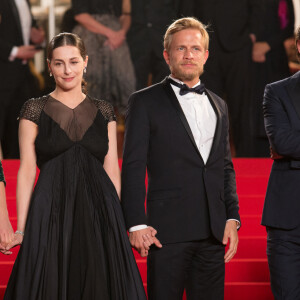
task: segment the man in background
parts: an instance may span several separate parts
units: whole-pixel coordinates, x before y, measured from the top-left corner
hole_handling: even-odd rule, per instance
[[[33,96],[33,78],[30,72],[28,64],[28,60],[32,59],[39,50],[32,44],[38,45],[42,43],[45,35],[43,30],[36,27],[30,9],[30,5],[28,0],[1,0],[0,3],[0,140],[4,158],[18,158],[19,154],[18,147],[18,139],[17,135],[18,127],[17,117],[24,102],[29,98]]]
[[[226,100],[228,104],[232,138],[235,149],[236,156],[252,156],[251,144],[249,140],[251,136],[251,120],[249,110],[250,110],[252,69],[252,44],[255,42],[258,23],[261,10],[261,0],[189,0],[183,8],[183,12],[185,16],[194,16],[204,23],[209,25],[208,31],[210,35],[210,50],[211,54],[205,66],[205,72],[201,78],[205,84],[207,88]]]
[[[132,21],[130,29],[128,33],[127,38],[136,75],[137,83],[137,90],[144,88],[148,85],[149,74],[152,74],[152,83],[158,83],[169,74],[169,69],[163,58],[163,36],[167,27],[168,27],[171,22],[181,16],[180,10],[182,5],[183,0],[170,0],[166,1],[158,0],[131,0],[131,11]]]

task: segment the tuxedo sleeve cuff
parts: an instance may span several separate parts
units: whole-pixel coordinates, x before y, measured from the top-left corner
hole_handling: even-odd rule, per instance
[[[18,51],[18,47],[16,46],[14,46],[11,51],[10,53],[9,60],[10,61],[14,61],[16,57]]]
[[[134,226],[128,229],[130,230],[127,231],[132,232],[140,230],[145,229],[148,227],[148,226],[144,224],[142,225],[140,225]]]
[[[238,222],[237,223],[237,229],[239,229],[241,225],[240,221],[236,219],[227,219],[226,223],[227,222],[231,220]]]

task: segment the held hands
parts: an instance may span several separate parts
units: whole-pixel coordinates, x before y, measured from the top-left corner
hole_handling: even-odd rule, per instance
[[[226,222],[225,231],[224,229],[223,244],[226,245],[227,245],[229,239],[230,241],[229,247],[224,257],[225,263],[229,262],[234,256],[236,254],[239,240],[238,239],[237,226],[237,222],[234,220],[230,220]]]
[[[17,230],[14,234],[13,239],[9,242],[11,243],[8,243],[5,249],[7,251],[8,251],[13,248],[17,246],[22,244],[23,240],[23,234],[20,234],[19,230],[18,232]],[[12,253],[11,251],[10,254]]]
[[[160,242],[155,236],[158,232],[152,227],[150,226],[147,228],[135,231],[129,233],[129,239],[131,246],[139,252],[142,257],[146,257],[148,254],[149,249],[152,244],[159,248],[163,248]]]

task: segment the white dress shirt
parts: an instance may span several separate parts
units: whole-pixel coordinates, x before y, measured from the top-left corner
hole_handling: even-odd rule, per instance
[[[213,141],[217,121],[215,112],[206,94],[204,93],[200,95],[200,94],[194,92],[190,92],[184,95],[179,95],[180,88],[172,84],[170,85],[174,91],[183,111],[186,118],[189,124],[191,130],[198,149],[206,165],[211,149]],[[170,76],[172,80],[173,80],[181,84],[185,84],[183,82]],[[200,85],[200,80],[194,87]]]
[[[30,39],[31,28],[32,20],[30,9],[26,0],[13,0],[11,1],[15,1],[19,16],[21,25],[23,41],[23,45],[29,45]],[[9,58],[10,62],[14,60],[18,51],[18,47],[14,46],[11,51]]]

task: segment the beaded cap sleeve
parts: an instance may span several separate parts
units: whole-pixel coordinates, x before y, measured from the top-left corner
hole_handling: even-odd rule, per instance
[[[106,120],[107,122],[116,121],[116,116],[114,112],[113,106],[109,103],[107,101],[95,99],[96,98],[91,98],[93,102],[96,106],[99,109]]]
[[[47,101],[49,96],[42,96],[44,97],[37,98],[33,98],[25,102],[21,110],[19,115],[19,119],[26,119],[31,121],[38,125],[41,113]]]
[[[2,164],[0,160],[0,182],[4,182],[5,186],[6,184],[3,171]]]

